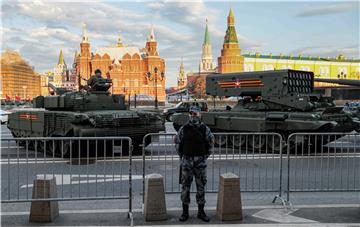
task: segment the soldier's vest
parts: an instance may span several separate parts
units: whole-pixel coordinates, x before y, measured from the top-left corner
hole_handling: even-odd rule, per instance
[[[206,127],[203,123],[198,127],[194,125],[186,124],[183,128],[183,136],[182,140],[180,144],[181,150],[182,155],[189,156],[203,156],[208,154],[207,143],[205,137],[206,139]]]

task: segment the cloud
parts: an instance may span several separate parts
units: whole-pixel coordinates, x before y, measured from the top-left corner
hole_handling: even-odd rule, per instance
[[[240,48],[244,50],[251,51],[258,51],[266,45],[266,43],[262,42],[256,41],[245,36],[240,34],[240,36],[238,33],[237,38],[238,36],[238,41],[240,45]]]
[[[202,29],[204,24],[206,16],[209,21],[216,21],[220,14],[218,10],[211,8],[207,7],[203,1],[188,1],[190,2],[182,1],[160,1],[156,2],[151,2],[146,5],[153,11],[155,15],[164,19],[178,23],[178,24],[186,26],[191,29],[195,30]]]
[[[55,39],[63,41],[69,45],[73,45],[79,43],[79,39],[80,41],[82,36],[74,34],[68,31],[67,29],[63,28],[40,27],[34,29],[28,30],[26,31],[30,37],[40,39]]]
[[[343,13],[351,11],[359,10],[359,2],[349,2],[345,3],[340,3],[325,5],[323,5],[315,7],[312,5],[308,5],[308,7],[299,12],[296,16],[299,17],[309,17],[314,16],[325,15]]]

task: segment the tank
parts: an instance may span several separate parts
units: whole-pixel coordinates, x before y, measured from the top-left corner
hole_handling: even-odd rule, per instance
[[[360,102],[352,102],[350,103],[346,103],[343,109],[344,111],[345,112],[350,114],[351,116],[360,120]]]
[[[143,136],[148,133],[157,132],[164,130],[163,118],[158,113],[136,110],[129,110],[126,104],[124,95],[111,95],[108,90],[112,85],[111,79],[99,78],[92,86],[80,91],[68,92],[54,88],[56,95],[47,97],[39,96],[33,99],[34,108],[19,110],[9,115],[8,127],[15,138],[22,137],[98,137],[121,136],[128,136],[132,138],[135,153],[141,151],[139,145],[142,141]],[[50,148],[51,142],[46,151],[50,150],[58,154],[59,150],[60,144],[56,144]],[[64,153],[68,153],[70,146],[66,146],[67,150]],[[43,145],[37,149],[43,150]]]
[[[360,122],[343,111],[343,107],[336,107],[331,97],[325,97],[314,92],[314,76],[312,72],[292,70],[276,70],[272,71],[265,71],[208,75],[206,79],[206,91],[208,95],[222,97],[237,96],[241,98],[233,108],[219,109],[215,109],[201,114],[203,122],[207,124],[213,132],[275,132],[281,134],[285,142],[291,133],[302,132],[349,132],[360,129]],[[175,114],[172,118],[175,129],[186,123],[188,119],[188,114]],[[265,139],[255,138],[258,141],[264,141],[256,143],[259,149],[265,146]],[[228,142],[234,146],[239,146],[239,141],[222,141],[222,143]],[[281,143],[277,142],[269,144],[274,148],[278,148]],[[344,84],[347,81],[340,81]],[[336,80],[331,81],[335,84]]]

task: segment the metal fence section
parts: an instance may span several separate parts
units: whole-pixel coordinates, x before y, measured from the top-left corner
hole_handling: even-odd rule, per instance
[[[214,133],[215,137],[215,143],[211,150],[212,152],[207,161],[207,181],[206,192],[218,192],[219,176],[224,173],[229,172],[236,174],[240,177],[242,192],[276,192],[279,194],[274,198],[281,198],[282,184],[282,151],[283,141],[281,135],[276,133]],[[180,160],[176,150],[176,146],[174,140],[175,133],[152,133],[146,135],[143,140],[143,196],[145,189],[145,175],[153,173],[159,173],[164,176],[165,193],[179,193],[181,190],[179,175]],[[196,190],[193,184],[192,191]]]
[[[132,156],[132,140],[128,137],[72,137],[70,138],[21,138],[1,139],[2,158],[1,159],[1,193],[2,203],[19,202],[27,202],[43,200],[54,200],[58,201],[73,200],[121,199],[125,199],[129,200],[129,215],[132,209],[132,181],[131,176]],[[44,199],[33,199],[33,181],[38,178],[49,178],[50,176],[56,178],[57,195],[56,198]]]
[[[289,136],[287,142],[287,185],[286,189],[287,193],[287,201],[290,202],[290,196],[291,192],[341,191],[360,191],[360,134],[352,133],[296,133]]]

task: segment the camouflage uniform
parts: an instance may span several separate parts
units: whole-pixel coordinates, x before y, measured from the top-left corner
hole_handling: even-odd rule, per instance
[[[178,133],[175,137],[175,142],[177,145],[177,149],[178,153],[181,158],[181,165],[182,171],[181,182],[182,186],[181,199],[183,204],[190,204],[190,189],[194,176],[195,180],[197,189],[196,200],[198,205],[202,205],[205,204],[205,187],[207,182],[206,171],[207,163],[207,159],[210,153],[202,155],[203,156],[185,157],[183,154],[179,153],[179,145],[183,138],[183,132],[184,126],[180,128]],[[208,144],[210,148],[214,140],[214,137],[209,128],[205,124],[201,122],[197,122],[194,124],[190,121],[186,124],[194,125],[198,127],[202,125],[206,127],[205,136],[205,140]]]
[[[95,75],[91,76],[89,80],[87,81],[87,85],[91,87],[94,87],[102,78],[101,74],[101,70],[100,69],[96,69],[95,71]]]
[[[87,85],[91,87],[94,87],[95,83],[96,85],[102,77],[101,76],[99,77],[95,75],[93,75],[93,77],[92,75],[88,81],[87,80]]]

